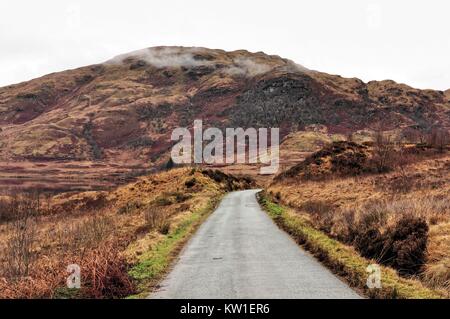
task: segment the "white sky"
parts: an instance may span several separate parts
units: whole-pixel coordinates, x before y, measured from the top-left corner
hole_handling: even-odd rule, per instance
[[[48,0],[0,0],[0,86],[31,79],[48,73],[105,61],[117,55],[146,47],[163,45],[201,46],[228,50],[243,49],[280,55],[312,69],[348,77],[358,77],[366,81],[373,80],[392,79],[415,87],[445,90],[450,88],[450,1],[444,0],[417,1],[413,0],[341,0],[289,1],[285,0],[259,1],[240,0],[204,1],[161,0],[157,1],[134,0],[120,1],[68,0],[64,1]]]

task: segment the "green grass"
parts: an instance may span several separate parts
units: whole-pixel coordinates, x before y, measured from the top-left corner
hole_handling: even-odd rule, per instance
[[[376,261],[366,259],[362,257],[351,247],[343,244],[338,241],[331,238],[324,233],[312,227],[307,220],[283,207],[271,201],[265,193],[259,193],[259,201],[273,220],[307,250],[314,254],[319,260],[334,272],[346,280],[348,284],[362,292],[369,298],[402,299],[434,299],[445,298],[444,293],[424,287],[418,280],[408,279],[399,276],[396,271],[388,267],[380,266],[382,288],[378,288],[369,289],[366,285],[368,274],[365,269]]]
[[[60,287],[55,290],[52,298],[55,299],[82,299],[83,297],[82,293],[81,293],[80,289],[70,289],[66,287]]]
[[[138,294],[127,297],[131,299],[140,298],[145,298],[150,292],[155,283],[158,282],[167,271],[171,263],[183,245],[195,231],[198,227],[209,215],[214,209],[219,201],[217,198],[209,201],[205,206],[189,215],[173,230],[168,233],[165,237],[150,250],[145,253],[141,256],[139,261],[129,272],[130,276],[136,281],[138,289]]]

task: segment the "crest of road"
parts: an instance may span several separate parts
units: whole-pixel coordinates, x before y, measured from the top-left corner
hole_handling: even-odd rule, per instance
[[[203,224],[182,251],[172,270],[162,282],[157,290],[149,296],[150,298],[207,299],[224,298],[228,299],[247,298],[262,299],[325,298],[361,298],[358,294],[295,243],[284,231],[280,230],[260,207],[256,199],[257,189],[228,193],[219,206]]]

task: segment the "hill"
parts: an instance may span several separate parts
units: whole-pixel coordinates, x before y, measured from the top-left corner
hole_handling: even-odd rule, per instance
[[[154,47],[119,56],[103,63],[47,75],[30,81],[0,88],[0,172],[13,184],[17,175],[29,176],[30,171],[49,171],[52,180],[56,180],[68,170],[64,166],[68,163],[75,168],[77,178],[99,180],[95,168],[103,164],[103,178],[115,177],[160,165],[166,161],[171,144],[170,135],[175,127],[191,127],[195,118],[202,118],[205,126],[226,127],[280,127],[282,138],[297,132],[305,132],[312,126],[322,126],[330,136],[377,129],[393,130],[398,133],[425,132],[437,127],[450,128],[450,113],[449,91],[418,90],[392,81],[374,81],[367,83],[355,78],[351,79],[310,70],[287,59],[259,52],[253,53],[243,50],[230,52],[195,47]],[[6,165],[8,161],[21,162],[16,169]],[[42,164],[30,168],[29,162]],[[105,184],[118,182],[110,180]]]

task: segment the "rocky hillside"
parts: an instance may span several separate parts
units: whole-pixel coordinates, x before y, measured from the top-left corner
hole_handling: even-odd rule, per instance
[[[180,126],[191,126],[195,118],[203,119],[205,125],[221,127],[233,126],[252,127],[281,126],[283,136],[318,124],[326,128],[328,134],[342,134],[367,129],[381,128],[385,130],[429,130],[433,127],[450,128],[450,92],[420,90],[390,81],[365,83],[357,78],[350,79],[309,70],[289,60],[259,52],[254,54],[243,50],[230,52],[200,48],[168,47],[155,47],[119,56],[104,63],[52,74],[23,83],[0,88],[0,161],[11,160],[53,161],[58,160],[85,161],[113,161],[117,163],[135,163],[161,162],[171,146],[170,136],[173,128]]]

